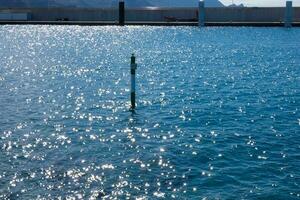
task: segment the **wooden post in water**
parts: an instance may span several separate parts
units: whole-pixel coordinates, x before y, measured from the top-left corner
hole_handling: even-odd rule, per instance
[[[293,19],[293,10],[292,1],[286,1],[285,16],[285,27],[292,27]]]
[[[136,62],[136,58],[135,58],[134,54],[132,54],[131,59],[131,64],[130,68],[131,74],[131,92],[130,90],[131,94],[131,109],[134,110],[136,106],[136,105],[135,101],[136,102],[135,98],[136,98],[135,90],[136,86],[136,82],[135,78],[137,66]]]
[[[204,27],[205,25],[205,5],[204,1],[200,0],[202,1],[199,1],[198,12],[198,26],[200,27]]]
[[[119,24],[120,26],[124,26],[125,22],[125,2],[122,0],[120,1],[119,2]]]

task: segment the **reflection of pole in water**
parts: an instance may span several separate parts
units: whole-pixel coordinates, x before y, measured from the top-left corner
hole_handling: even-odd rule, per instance
[[[132,54],[131,59],[131,86],[131,109],[135,109],[135,96],[136,98],[135,89],[136,82],[135,79],[136,70],[137,68],[136,59],[134,55],[135,54]]]

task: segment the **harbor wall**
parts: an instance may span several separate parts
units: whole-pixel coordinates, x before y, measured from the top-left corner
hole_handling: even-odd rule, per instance
[[[20,20],[19,18],[7,18],[7,16],[27,16],[26,19],[21,18],[21,20],[35,21],[58,21],[62,20],[75,21],[118,21],[118,9],[84,8],[32,8],[8,9],[0,8],[0,20]],[[284,7],[255,7],[233,8],[227,7],[225,8],[205,8],[205,22],[280,22],[284,21],[285,9]],[[151,21],[155,22],[176,21],[197,21],[198,17],[198,12],[197,8],[142,8],[138,9],[126,9],[125,14],[125,21]],[[300,7],[293,7],[293,22],[300,22]]]

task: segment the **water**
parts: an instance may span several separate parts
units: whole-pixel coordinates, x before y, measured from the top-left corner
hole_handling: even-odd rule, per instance
[[[300,29],[268,28],[208,28],[202,29],[186,27],[91,27],[69,26],[0,26],[0,136],[0,199],[172,199],[300,199],[300,116],[299,112],[300,102]],[[137,109],[135,113],[129,112],[130,55],[134,52],[137,57]]]

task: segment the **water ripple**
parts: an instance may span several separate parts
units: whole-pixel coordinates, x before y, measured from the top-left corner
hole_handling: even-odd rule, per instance
[[[0,26],[0,42],[2,46],[0,53],[0,149],[0,199],[210,199],[288,199],[299,198],[299,148],[300,138],[298,134],[300,126],[299,104],[300,50],[299,29],[263,28],[207,28],[203,29],[182,27],[109,27],[51,26]],[[131,52],[136,54],[138,63],[137,78],[138,107],[134,113],[129,111],[129,65]]]

